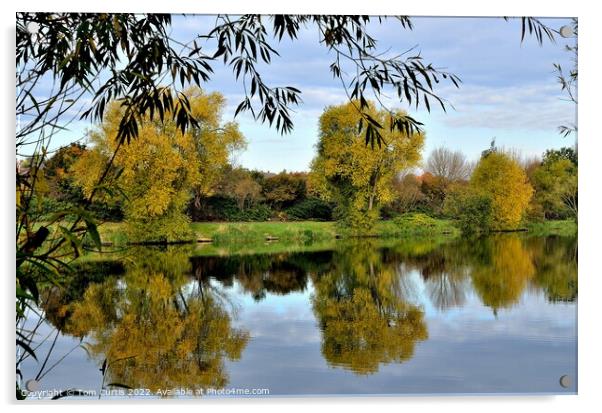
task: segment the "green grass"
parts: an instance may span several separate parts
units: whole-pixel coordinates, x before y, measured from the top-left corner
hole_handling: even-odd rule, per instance
[[[530,236],[549,236],[553,235],[560,236],[573,236],[577,235],[578,226],[576,221],[570,219],[565,220],[552,220],[537,222],[532,222],[526,225]]]
[[[214,222],[192,223],[191,227],[197,238],[210,239],[214,242],[198,243],[190,245],[192,254],[209,256],[222,255],[238,255],[292,252],[308,252],[334,249],[338,244],[348,242],[344,239],[336,239],[339,232],[334,222],[297,221],[293,222]],[[376,238],[374,242],[387,243],[406,240],[427,245],[434,243],[446,242],[459,236],[460,232],[452,220],[436,219],[423,214],[407,214],[392,220],[378,221],[373,233],[364,235]],[[571,220],[549,221],[528,224],[528,235],[539,236],[574,236],[577,231],[577,224]],[[107,247],[105,251],[118,250],[129,241],[124,232],[124,223],[104,223],[99,228],[103,242],[111,242],[113,247]],[[268,236],[274,240],[267,240]]]
[[[333,222],[298,221],[300,222],[232,222],[218,223],[208,222],[191,224],[193,231],[197,234],[197,238],[210,238],[217,244],[233,243],[262,242],[266,241],[266,238],[278,238],[278,241],[304,243],[329,240],[334,239],[336,235],[336,230]]]
[[[398,238],[411,237],[425,237],[442,236],[455,237],[460,235],[460,230],[454,224],[452,220],[441,219],[433,218],[425,214],[419,213],[413,213],[411,214],[405,214],[388,221],[379,221],[376,227],[377,234],[382,237],[394,237]]]
[[[323,245],[334,242],[338,238],[347,238],[334,222],[295,221],[293,222],[210,222],[192,223],[191,228],[195,234],[197,240],[204,239],[212,240],[211,244],[199,244],[199,249],[212,250],[218,251],[224,247],[230,250],[240,249],[266,252],[290,248],[309,247],[313,245]],[[386,238],[426,237],[437,236],[453,237],[460,233],[453,225],[452,221],[431,218],[422,214],[409,214],[398,219],[386,221],[379,221],[372,232],[363,236]],[[104,223],[99,228],[103,242],[118,246],[137,241],[128,239],[124,230],[124,223]]]

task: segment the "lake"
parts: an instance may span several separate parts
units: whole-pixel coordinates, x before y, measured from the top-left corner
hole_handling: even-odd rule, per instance
[[[33,313],[27,320],[27,328],[36,330],[38,363],[28,357],[20,364],[24,382],[38,376],[40,393],[31,395],[45,398],[67,389],[87,390],[85,397],[207,397],[313,395],[495,394],[575,394],[577,390],[577,239],[564,237],[530,237],[518,234],[502,234],[473,240],[376,240],[341,241],[327,246],[300,245],[297,251],[261,254],[223,252],[219,255],[207,255],[203,245],[162,248],[132,248],[117,254],[100,254],[78,264],[63,289],[48,287],[43,290],[40,307],[48,320],[40,323]],[[559,381],[563,375],[569,376],[563,387]]]

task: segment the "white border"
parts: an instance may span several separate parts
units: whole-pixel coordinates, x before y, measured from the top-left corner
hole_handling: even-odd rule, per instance
[[[2,80],[3,97],[0,101],[4,136],[2,140],[2,178],[3,211],[0,230],[2,242],[4,290],[2,326],[2,392],[4,402],[10,410],[39,409],[54,411],[105,411],[113,402],[85,403],[17,404],[13,403],[13,354],[12,335],[14,284],[14,160],[13,141],[15,121],[13,114],[14,70],[13,66],[15,11],[88,11],[220,13],[263,13],[380,14],[487,16],[518,16],[527,15],[556,17],[579,16],[579,89],[580,173],[581,203],[579,237],[579,396],[514,397],[510,396],[481,396],[370,398],[366,397],[245,399],[205,400],[193,402],[137,402],[150,411],[163,411],[167,404],[177,404],[177,408],[208,409],[224,408],[233,411],[305,411],[318,407],[328,409],[365,410],[376,404],[377,409],[389,407],[409,411],[507,412],[514,409],[546,412],[588,411],[602,404],[597,398],[600,368],[600,339],[599,302],[601,270],[595,259],[600,254],[599,239],[602,233],[599,217],[601,210],[601,174],[602,136],[599,123],[602,93],[600,87],[601,67],[602,17],[593,6],[596,2],[506,0],[495,2],[458,0],[437,2],[413,1],[306,0],[294,2],[254,0],[202,1],[173,1],[152,3],[147,0],[104,0],[100,2],[27,0],[3,5]]]

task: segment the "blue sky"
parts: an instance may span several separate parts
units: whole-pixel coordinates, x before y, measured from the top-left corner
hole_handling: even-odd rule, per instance
[[[547,42],[540,47],[533,37],[520,42],[520,22],[516,20],[507,22],[500,18],[469,18],[413,17],[414,30],[404,29],[393,19],[372,27],[380,51],[389,49],[392,54],[416,46],[426,62],[458,75],[463,80],[459,90],[450,84],[439,87],[436,92],[454,106],[446,113],[434,106],[431,114],[422,109],[409,109],[410,114],[425,124],[427,138],[423,156],[425,160],[432,149],[441,146],[461,150],[473,161],[495,136],[498,146],[519,149],[524,156],[540,155],[545,149],[572,145],[574,137],[562,138],[556,130],[559,125],[574,122],[575,107],[563,99],[552,65],[559,62],[565,68],[571,67],[570,54],[564,51],[564,45],[575,40],[559,38],[555,44]],[[234,157],[236,163],[247,168],[274,171],[286,170],[305,171],[314,155],[318,134],[318,119],[325,106],[345,102],[344,92],[338,80],[333,80],[328,68],[334,56],[323,46],[319,45],[317,31],[310,28],[302,31],[297,42],[282,41],[277,47],[281,55],[263,68],[262,75],[269,84],[282,86],[289,85],[302,89],[303,104],[295,109],[293,116],[295,128],[291,134],[282,136],[274,129],[253,120],[250,115],[242,114],[236,119],[248,141],[248,148]],[[228,105],[223,120],[232,120],[235,108],[242,96],[242,84],[236,82],[230,68],[215,64],[215,75],[204,88],[209,91],[219,90],[227,97]],[[187,41],[200,33],[206,33],[215,20],[213,16],[174,17],[172,37]],[[547,24],[556,29],[569,23],[569,19],[547,19]],[[80,136],[88,123],[78,121],[69,137]],[[65,136],[56,142],[64,143]]]
[[[404,51],[416,45],[425,60],[456,74],[463,80],[459,90],[447,84],[438,89],[439,94],[455,106],[446,113],[435,107],[430,115],[426,110],[409,111],[425,124],[426,136],[424,159],[434,147],[443,146],[461,150],[471,159],[476,159],[495,136],[497,145],[519,149],[525,156],[540,155],[545,149],[571,145],[574,138],[562,138],[557,132],[557,126],[574,121],[574,105],[564,101],[552,67],[555,62],[566,68],[570,67],[570,54],[564,51],[564,45],[575,40],[559,38],[555,44],[548,42],[541,46],[531,37],[520,43],[520,22],[516,20],[507,22],[500,18],[464,18],[414,17],[414,30],[405,30],[393,19],[373,28],[381,50],[391,49],[391,53]],[[294,113],[295,130],[292,134],[281,136],[275,130],[256,122],[248,115],[239,115],[238,122],[249,143],[248,148],[236,157],[238,163],[246,167],[273,171],[286,170],[307,170],[315,151],[318,119],[325,106],[345,102],[345,96],[339,81],[333,80],[328,69],[333,57],[318,41],[317,32],[311,28],[302,32],[297,43],[283,41],[278,49],[281,53],[265,71],[265,78],[275,85],[291,85],[301,89],[304,102]],[[207,89],[223,91],[230,105],[225,117],[230,118],[241,97],[242,85],[236,83],[230,71],[226,69],[214,76]],[[203,16],[189,16],[174,20],[174,37],[185,39],[206,27],[214,19]],[[548,19],[547,24],[556,29],[568,23],[569,19]]]

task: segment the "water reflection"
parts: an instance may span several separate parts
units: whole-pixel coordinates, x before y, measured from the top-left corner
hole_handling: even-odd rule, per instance
[[[335,253],[330,268],[314,277],[315,292],[312,298],[312,304],[322,332],[322,354],[329,363],[336,366],[342,366],[360,374],[375,373],[380,363],[401,362],[412,357],[415,343],[428,337],[427,329],[423,317],[423,312],[416,306],[408,304],[405,300],[402,280],[404,275],[396,260],[385,259],[380,251],[370,242],[342,248]]]
[[[105,382],[136,388],[148,389],[154,392],[161,390],[184,387],[195,389],[208,387],[221,388],[229,382],[223,359],[237,360],[248,340],[248,333],[231,327],[231,319],[222,296],[202,281],[190,283],[188,277],[192,268],[186,251],[174,250],[167,252],[146,251],[125,262],[125,276],[118,278],[110,275],[105,282],[90,285],[81,299],[69,304],[69,317],[63,324],[63,332],[78,337],[86,337],[87,349],[90,356],[107,367]]]
[[[272,296],[285,297],[294,293],[306,293],[319,331],[321,355],[330,367],[357,375],[377,375],[383,366],[410,361],[422,343],[429,340],[429,322],[425,313],[426,306],[441,314],[462,307],[475,296],[494,315],[519,305],[526,290],[543,293],[549,302],[571,302],[577,299],[576,238],[529,238],[510,234],[474,240],[401,242],[366,240],[355,243],[341,243],[328,251],[218,257],[194,256],[195,250],[179,247],[165,250],[143,249],[132,251],[119,261],[91,262],[82,265],[67,289],[48,289],[45,293],[44,307],[48,319],[66,335],[84,338],[90,356],[100,366],[107,360],[106,382],[153,390],[176,388],[222,388],[229,383],[227,360],[244,360],[244,351],[252,337],[243,325],[236,328],[236,297],[253,297],[251,302],[260,303]]]
[[[251,294],[256,301],[260,301],[268,294],[286,295],[292,292],[306,291],[308,279],[308,272],[329,263],[333,257],[331,251],[308,254],[280,254],[221,257],[191,257],[191,261],[195,277],[204,280],[211,278],[217,280],[225,286],[230,287],[234,284],[235,279],[245,292]]]

